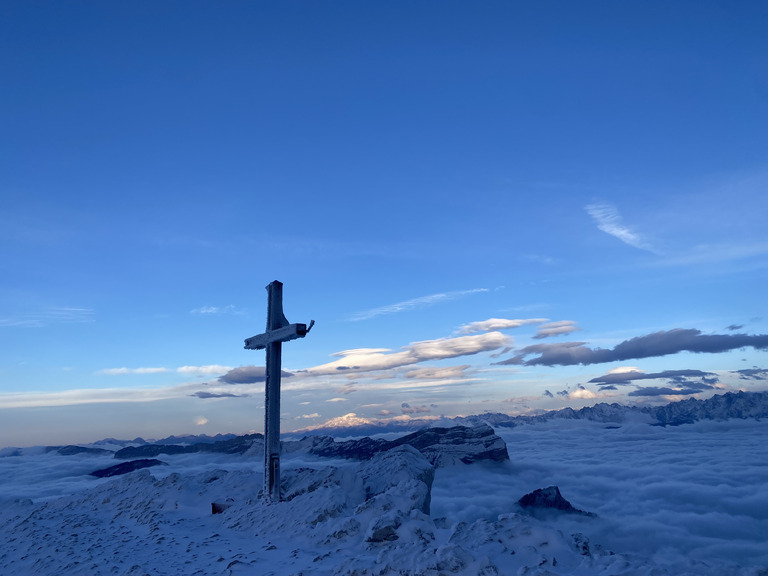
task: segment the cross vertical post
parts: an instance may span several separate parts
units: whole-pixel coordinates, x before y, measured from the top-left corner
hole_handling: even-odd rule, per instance
[[[279,501],[280,497],[280,395],[282,342],[278,340],[267,344],[266,349],[265,415],[265,491],[273,501]],[[267,286],[268,296],[267,333],[283,327],[281,320],[285,320],[282,308],[282,283],[274,282]]]
[[[282,283],[276,280],[266,287],[268,294],[267,320],[265,333],[246,339],[244,348],[249,349],[266,349],[265,415],[264,492],[267,498],[275,502],[280,501],[280,393],[282,342],[304,337],[314,325],[312,320],[308,328],[306,324],[290,324],[283,314],[282,299]]]

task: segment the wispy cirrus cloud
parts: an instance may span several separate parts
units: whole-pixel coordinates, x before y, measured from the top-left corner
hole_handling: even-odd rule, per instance
[[[233,305],[229,305],[225,306],[204,306],[190,310],[190,314],[203,315],[216,315],[229,314],[238,315],[245,314],[245,312],[237,308]]]
[[[94,389],[76,389],[59,391],[11,393],[0,394],[0,409],[93,404],[130,402],[149,402],[181,398],[189,395],[201,386],[197,384],[183,384],[178,386],[151,388],[134,388],[122,387]]]
[[[623,224],[622,218],[617,208],[609,203],[597,202],[585,206],[585,210],[593,219],[597,225],[598,229],[612,236],[633,247],[655,253],[656,251],[645,237]]]
[[[472,289],[440,293],[424,296],[351,314],[347,319],[349,321],[358,321],[367,320],[378,316],[392,314],[426,307],[441,303],[458,299],[469,295],[486,292],[490,290],[486,288],[478,288]]]
[[[115,375],[132,375],[149,374],[166,373],[174,371],[185,376],[208,376],[216,374],[223,374],[233,369],[227,366],[215,365],[193,366],[188,365],[176,368],[175,370],[164,367],[143,367],[133,368],[123,367],[102,369],[97,371],[96,374]]]
[[[0,317],[0,327],[43,327],[54,324],[88,323],[94,321],[94,310],[90,308],[76,307],[50,307],[34,312],[3,317]]]
[[[660,266],[692,266],[704,264],[713,264],[754,259],[758,259],[761,266],[765,267],[765,257],[768,253],[768,242],[755,242],[742,244],[724,243],[714,244],[710,243],[697,245],[687,251],[670,255],[655,263]]]
[[[96,372],[97,374],[114,375],[143,374],[152,374],[169,372],[168,368],[160,367],[140,367],[136,368],[120,367],[118,368],[111,368],[99,370]]]

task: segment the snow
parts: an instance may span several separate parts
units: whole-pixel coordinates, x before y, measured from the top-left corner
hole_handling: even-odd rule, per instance
[[[428,515],[424,512],[431,467],[418,452],[405,446],[361,462],[321,458],[299,451],[284,453],[285,502],[270,504],[261,499],[263,454],[251,452],[240,455],[205,453],[158,456],[168,464],[114,478],[96,479],[87,473],[117,463],[110,455],[80,454],[65,456],[36,449],[22,449],[19,455],[0,458],[0,574],[178,575],[209,574],[430,574],[725,575],[759,575],[768,567],[768,424],[754,419],[698,422],[674,427],[651,426],[642,420],[608,424],[594,421],[557,419],[495,430],[506,441],[511,461],[451,465],[435,469]],[[554,484],[575,507],[597,514],[596,518],[561,514],[539,519],[521,514],[515,503],[523,494]],[[213,501],[228,506],[221,515],[210,513]]]

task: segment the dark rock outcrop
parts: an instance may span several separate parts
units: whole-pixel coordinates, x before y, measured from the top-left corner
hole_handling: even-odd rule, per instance
[[[189,445],[182,445],[146,444],[139,446],[121,448],[115,454],[115,458],[120,459],[155,457],[160,454],[166,454],[170,455],[203,452],[234,454],[241,454],[250,449],[255,441],[263,438],[263,434],[250,434],[211,443],[201,442]]]
[[[493,430],[490,426],[484,424],[473,427],[458,426],[449,428],[427,428],[394,440],[364,438],[345,442],[335,442],[331,437],[310,438],[303,441],[312,442],[308,452],[325,457],[341,457],[350,459],[365,460],[370,459],[373,455],[404,445],[409,445],[415,448],[425,456],[430,463],[437,467],[461,462],[467,464],[483,460],[500,461],[509,460],[506,444]]]
[[[118,464],[107,468],[94,471],[89,474],[99,478],[111,477],[126,474],[141,469],[161,465],[168,465],[160,460],[152,459],[140,459]]]
[[[237,434],[217,434],[214,436],[209,436],[205,434],[199,435],[187,435],[177,436],[173,435],[153,442],[154,444],[173,445],[188,445],[201,443],[208,444],[212,444],[216,442],[231,440],[237,438]]]
[[[518,505],[525,510],[529,512],[533,512],[550,511],[554,510],[566,513],[577,514],[589,516],[596,516],[593,514],[576,508],[567,500],[562,496],[557,486],[550,486],[543,489],[537,489],[530,493],[525,495],[518,501]]]
[[[73,445],[68,445],[59,447],[55,446],[47,447],[46,452],[56,451],[61,455],[67,456],[79,454],[92,454],[97,455],[111,453],[111,451],[106,449],[85,447]]]

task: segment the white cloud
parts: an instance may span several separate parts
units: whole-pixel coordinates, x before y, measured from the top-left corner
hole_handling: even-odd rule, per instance
[[[332,403],[345,402],[348,400],[345,398],[340,397],[337,397],[326,400],[326,402]]]
[[[361,372],[383,370],[409,365],[425,361],[446,359],[488,351],[506,347],[511,345],[511,338],[499,332],[495,331],[489,333],[415,342],[403,348],[402,351],[387,353],[379,349],[361,349],[351,350],[335,354],[343,357],[338,360],[309,369],[307,373],[315,375],[330,374],[339,374],[346,371],[353,372]]]
[[[607,372],[609,374],[614,374],[635,373],[643,373],[638,367],[628,366],[622,366],[624,367],[619,367],[612,369]]]
[[[517,328],[524,325],[537,324],[549,321],[545,318],[519,319],[511,319],[491,318],[484,321],[478,321],[467,324],[460,327],[459,333],[464,334],[468,334],[498,330]]]
[[[490,291],[484,288],[473,289],[434,294],[392,304],[352,314],[348,319],[350,321],[358,321],[371,319],[377,316],[391,314],[409,310],[421,308],[444,302],[454,300],[468,295]]]
[[[201,416],[201,417],[196,418],[195,423],[198,426],[202,426],[208,423],[210,421],[206,418]]]
[[[569,398],[574,399],[594,399],[599,397],[597,394],[585,388],[580,386],[575,390],[571,391],[568,395]]]
[[[536,335],[532,338],[539,339],[566,334],[579,330],[576,322],[568,320],[552,322],[540,326]]]
[[[641,235],[633,231],[622,223],[622,219],[617,209],[612,205],[605,203],[594,203],[586,206],[585,209],[589,215],[593,218],[600,230],[619,239],[623,242],[636,248],[649,251],[654,252],[653,248],[647,240]]]
[[[329,356],[336,357],[344,357],[352,355],[356,355],[373,354],[390,352],[392,350],[388,348],[360,348],[354,349],[344,350],[339,352],[333,353]]]
[[[182,366],[177,368],[177,372],[184,375],[201,376],[206,376],[225,373],[233,369],[232,367],[219,365],[204,365],[202,366]]]

